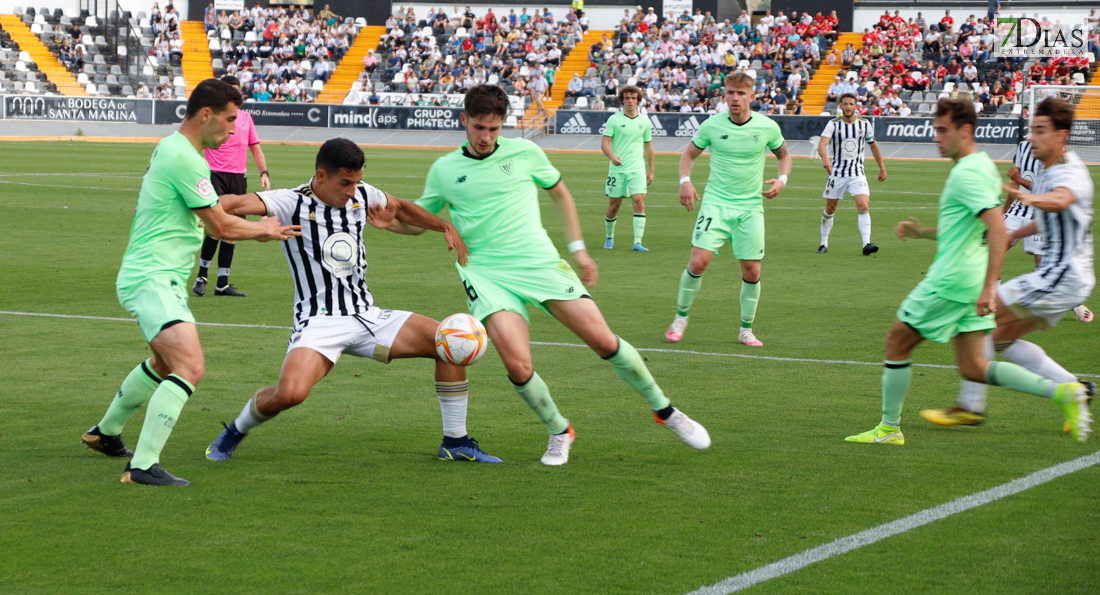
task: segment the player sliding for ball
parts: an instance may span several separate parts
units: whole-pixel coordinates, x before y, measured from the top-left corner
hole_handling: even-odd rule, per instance
[[[261,388],[205,452],[211,460],[228,460],[252,429],[283,411],[302,403],[316,384],[329,373],[343,352],[385,363],[401,358],[436,359],[435,380],[443,421],[444,439],[438,451],[439,459],[499,463],[501,459],[486,454],[466,432],[468,386],[465,369],[439,358],[435,346],[436,321],[407,311],[377,308],[364,280],[367,266],[362,230],[375,217],[442,232],[450,250],[456,250],[460,264],[466,262],[468,251],[453,225],[411,203],[392,196],[362,182],[365,156],[352,141],[339,138],[326,141],[317,153],[315,178],[297,188],[219,197],[228,213],[240,215],[268,215],[303,227],[301,236],[285,245],[285,254],[295,285],[294,326],[277,386]]]
[[[466,92],[463,119],[468,141],[459,149],[440,158],[431,166],[419,204],[436,213],[449,205],[452,220],[470,247],[469,264],[457,266],[468,298],[468,308],[473,317],[483,322],[517,393],[533,409],[551,433],[543,465],[564,465],[576,436],[568,420],[560,414],[543,379],[534,371],[530,349],[527,303],[550,313],[610,364],[622,378],[647,400],[657,421],[693,448],[706,449],[712,443],[705,429],[672,406],[651,375],[638,351],[611,331],[594,301],[584,291],[597,281],[597,267],[586,251],[574,202],[560,175],[537,145],[524,139],[499,137],[510,104],[500,86],[478,85]],[[581,280],[559,254],[541,223],[537,185],[549,191],[558,209],[573,260],[582,270]],[[389,229],[415,235],[423,230],[396,220]]]

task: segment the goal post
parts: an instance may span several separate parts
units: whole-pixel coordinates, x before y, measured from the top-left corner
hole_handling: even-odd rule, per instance
[[[1028,104],[1028,117],[1033,119],[1037,105],[1048,97],[1060,97],[1074,106],[1075,110],[1074,124],[1066,147],[1074,152],[1087,164],[1100,164],[1100,86],[1069,86],[1035,85],[1028,90],[1032,92]]]

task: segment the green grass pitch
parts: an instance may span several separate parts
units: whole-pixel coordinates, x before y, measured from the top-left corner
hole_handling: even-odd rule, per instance
[[[879,419],[879,366],[646,351],[648,365],[674,403],[709,428],[714,447],[697,453],[653,423],[644,402],[595,355],[579,347],[536,345],[535,365],[579,435],[571,461],[563,468],[542,467],[545,429],[511,389],[495,353],[471,368],[470,432],[504,465],[447,464],[434,458],[441,428],[429,361],[400,361],[387,365],[345,356],[302,406],[257,429],[228,463],[207,461],[203,451],[254,391],[276,380],[289,332],[279,329],[200,326],[208,370],[163,453],[164,467],[194,483],[188,489],[151,489],[118,483],[123,464],[81,448],[78,436],[99,419],[126,373],[148,354],[135,323],[2,314],[0,397],[0,593],[116,592],[157,593],[683,593],[810,548],[1095,451],[1096,440],[1080,445],[1062,433],[1059,410],[1046,400],[990,389],[990,419],[983,427],[946,429],[924,423],[917,411],[953,403],[959,382],[953,369],[917,367],[903,418],[908,443],[902,448],[847,444],[843,437],[871,428]],[[876,363],[896,307],[933,261],[933,242],[896,240],[892,226],[912,214],[931,226],[948,163],[889,161],[886,183],[871,182],[874,239],[883,249],[873,257],[861,256],[854,208],[849,200],[838,211],[829,254],[815,255],[825,173],[818,161],[797,159],[789,188],[766,205],[768,242],[756,330],[764,349],[737,345],[739,273],[727,246],[706,275],[683,343],[669,346],[662,334],[673,315],[678,279],[687,261],[693,217],[677,205],[675,156],[660,156],[648,201],[647,254],[631,253],[629,206],[623,211],[615,251],[602,251],[606,159],[599,155],[551,154],[574,196],[600,277],[592,293],[615,331],[640,348]],[[878,590],[919,593],[1100,593],[1100,468],[1094,467],[754,587],[752,593],[839,593]],[[0,143],[0,309],[4,311],[126,318],[113,287],[151,145],[68,143]],[[369,286],[382,307],[408,309],[436,318],[464,310],[464,292],[440,234],[404,237],[368,229]],[[232,280],[249,298],[191,298],[198,321],[286,327],[291,319],[292,283],[279,246],[248,242],[237,248]],[[1100,376],[1100,323],[1081,324],[1071,318],[1034,340],[1074,373]],[[368,150],[366,180],[399,197],[417,198],[434,152]],[[277,188],[308,181],[316,148],[271,146],[264,150]],[[550,317],[534,313],[533,341],[579,343]],[[916,351],[917,363],[950,365],[950,346],[925,344]],[[549,194],[542,193],[543,219],[558,247],[565,247]],[[1015,247],[1006,259],[1005,278],[1031,270],[1031,259]],[[143,420],[140,412],[123,433],[133,446]],[[706,156],[696,166],[695,180],[706,179]]]

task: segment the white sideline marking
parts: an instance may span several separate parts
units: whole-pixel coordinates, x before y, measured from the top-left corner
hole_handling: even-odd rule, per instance
[[[708,352],[677,349],[635,347],[638,352],[664,353],[762,360],[784,362],[791,362],[871,366],[880,366],[882,362],[785,357],[730,353]],[[109,317],[11,311],[0,311],[0,315],[94,320],[137,323],[133,318]],[[288,330],[293,330],[293,327],[285,326],[203,322],[195,322],[199,326]],[[550,342],[530,341],[530,345],[588,348],[588,345],[562,342]],[[956,369],[956,366],[947,365],[912,363],[913,367],[944,369]],[[1073,374],[1079,377],[1093,376],[1093,374]]]
[[[674,349],[652,348],[635,348],[641,352],[652,352],[750,359],[787,362],[880,366],[882,362],[868,362],[849,360],[837,360],[783,357],[743,354],[708,352]],[[117,322],[136,322],[133,318],[110,317],[10,311],[0,311],[0,315],[112,321]],[[281,326],[202,322],[196,322],[200,326],[270,329],[283,330],[293,330],[292,327]],[[545,342],[531,341],[531,345],[587,348],[587,345],[559,342]],[[912,366],[920,367],[950,369],[954,370],[955,366],[916,363]]]
[[[914,514],[834,541],[802,552],[691,592],[687,595],[724,595],[745,589],[754,585],[795,572],[811,565],[951,516],[1007,497],[1051,481],[1062,476],[1100,464],[1100,450],[1091,454],[1038,471],[1022,478],[921,511]]]

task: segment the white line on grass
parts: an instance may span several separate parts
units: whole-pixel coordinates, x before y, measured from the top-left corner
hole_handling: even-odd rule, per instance
[[[637,352],[665,353],[760,360],[786,362],[871,366],[881,366],[881,362],[786,357],[697,351],[692,350],[636,347]],[[137,322],[131,318],[27,312],[11,311],[0,311],[0,315],[90,320],[121,322]],[[267,329],[284,330],[288,331],[294,328],[286,326],[203,322],[195,322],[200,326]],[[562,342],[549,342],[531,341],[531,345],[582,348],[588,349],[588,345]],[[942,369],[957,369],[952,365],[945,365],[913,363],[914,367]],[[1090,376],[1086,374],[1074,374],[1079,377]]]
[[[1082,457],[1044,469],[987,490],[966,496],[916,513],[799,553],[747,572],[726,579],[712,585],[699,588],[687,595],[724,595],[745,589],[765,581],[792,573],[811,565],[951,516],[1010,496],[1051,481],[1062,476],[1100,464],[1100,451]]]
[[[849,360],[840,360],[801,358],[710,352],[675,349],[649,348],[635,348],[641,352],[649,352],[736,358],[786,362],[855,365],[880,366],[882,362],[868,362]],[[0,315],[111,321],[116,322],[137,322],[130,318],[59,314],[11,311],[0,311]],[[196,322],[201,326],[293,330],[292,327],[281,326],[202,322]],[[531,341],[531,345],[569,347],[578,348],[589,348],[585,345],[561,342],[545,342]],[[912,364],[918,367],[949,369],[954,369],[956,366],[928,364]]]

